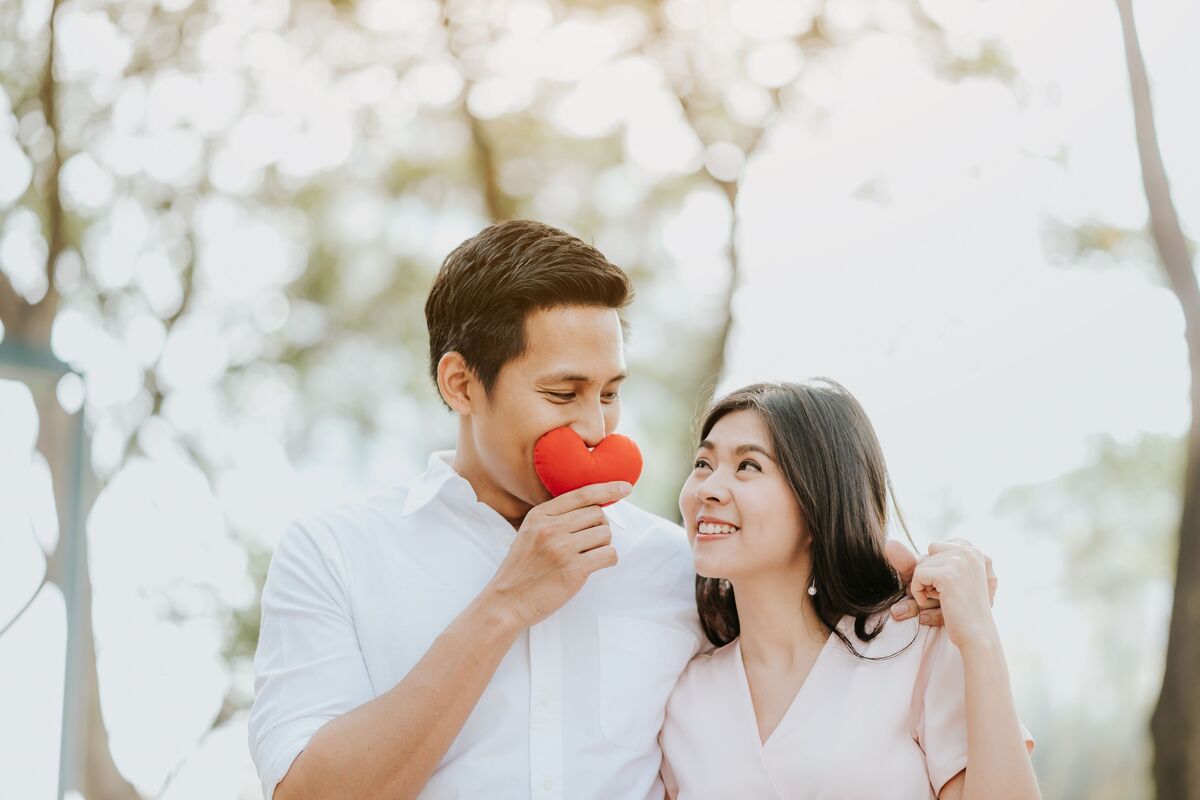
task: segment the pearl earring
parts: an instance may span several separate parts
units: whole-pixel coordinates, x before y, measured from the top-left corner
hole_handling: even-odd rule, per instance
[[[814,582],[807,590],[810,596],[816,596],[817,590]]]

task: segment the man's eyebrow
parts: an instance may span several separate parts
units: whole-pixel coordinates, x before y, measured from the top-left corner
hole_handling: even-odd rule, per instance
[[[594,380],[589,376],[568,372],[555,373],[541,377],[537,382],[543,384],[570,383],[591,384]],[[618,383],[624,381],[627,377],[627,373],[623,372],[609,379],[606,383]]]

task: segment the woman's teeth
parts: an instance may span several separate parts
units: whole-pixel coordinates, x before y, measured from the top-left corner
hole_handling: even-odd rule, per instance
[[[731,525],[717,524],[705,522],[698,523],[698,533],[706,535],[733,534],[739,529]]]

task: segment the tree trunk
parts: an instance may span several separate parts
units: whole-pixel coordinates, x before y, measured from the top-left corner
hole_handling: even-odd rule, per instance
[[[45,267],[48,284],[46,294],[33,305],[17,294],[6,277],[0,274],[0,309],[7,348],[27,354],[26,363],[5,373],[27,384],[33,393],[39,419],[38,448],[50,467],[60,533],[55,552],[48,557],[47,580],[62,590],[68,611],[66,682],[64,687],[62,757],[59,792],[75,788],[91,800],[140,800],[135,788],[122,777],[111,756],[106,728],[101,715],[91,612],[91,592],[84,521],[93,495],[81,418],[66,414],[57,402],[56,383],[66,368],[55,363],[50,350],[51,330],[60,299],[55,283],[55,266],[66,245],[65,214],[60,199],[60,175],[64,157],[54,69],[57,15],[61,0],[53,0],[49,19],[47,53],[39,94],[42,113],[54,143],[37,188],[45,202],[43,226],[48,247]]]
[[[1195,800],[1200,797],[1200,428],[1195,420],[1200,408],[1200,289],[1192,265],[1192,255],[1173,203],[1157,138],[1147,75],[1138,39],[1131,0],[1116,0],[1121,22],[1135,118],[1138,149],[1152,235],[1165,275],[1183,310],[1191,379],[1190,398],[1191,407],[1175,587],[1162,691],[1151,721],[1154,750],[1154,775],[1158,797],[1164,800]]]
[[[448,0],[440,0],[442,26],[446,37],[447,53],[457,62],[464,80],[463,88],[459,102],[459,110],[471,133],[471,152],[486,210],[491,224],[514,218],[516,206],[500,186],[498,159],[495,148],[482,121],[470,112],[468,99],[476,80],[474,65],[468,63],[458,51],[454,40],[459,31],[451,17]]]
[[[77,414],[69,415],[57,404],[56,385],[65,368],[54,364],[49,355],[48,342],[24,339],[23,331],[7,327],[5,348],[10,352],[23,354],[18,364],[0,363],[0,377],[16,380],[28,386],[33,396],[38,417],[37,450],[45,457],[50,470],[59,529],[58,543],[47,559],[47,580],[62,591],[67,609],[67,643],[64,691],[60,784],[62,790],[79,789],[85,797],[109,800],[139,800],[138,792],[119,773],[108,748],[108,735],[100,710],[95,648],[91,620],[91,589],[87,566],[87,543],[83,522],[93,494],[88,477],[82,423]],[[25,313],[17,319],[34,320],[37,315]],[[9,294],[4,301],[12,301],[15,295]],[[10,290],[0,286],[0,294]]]
[[[726,373],[728,350],[734,325],[734,304],[737,292],[740,287],[742,273],[737,239],[739,230],[737,202],[740,187],[737,181],[713,180],[724,193],[730,206],[731,220],[728,232],[729,240],[725,250],[729,265],[729,281],[723,299],[721,310],[722,317],[713,340],[705,368],[704,384],[702,388],[702,402],[707,405],[715,398],[717,387]]]

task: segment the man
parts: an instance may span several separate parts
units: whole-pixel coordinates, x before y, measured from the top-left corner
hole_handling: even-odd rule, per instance
[[[691,554],[680,528],[621,501],[632,488],[622,483],[594,485],[552,499],[533,471],[532,446],[548,430],[569,425],[592,447],[617,428],[625,368],[621,311],[632,297],[628,276],[583,241],[538,222],[518,220],[491,226],[455,249],[445,260],[426,302],[432,374],[444,402],[460,417],[456,452],[432,455],[427,471],[411,484],[290,527],[274,555],[263,594],[262,627],[256,661],[256,699],[250,718],[251,749],[268,800],[312,798],[662,798],[657,737],[669,691],[685,665],[705,642],[696,617]]]

